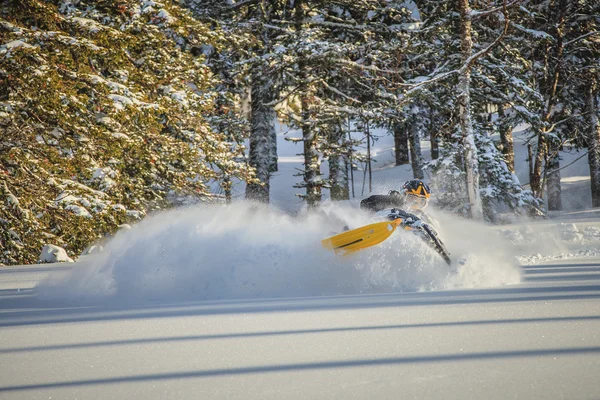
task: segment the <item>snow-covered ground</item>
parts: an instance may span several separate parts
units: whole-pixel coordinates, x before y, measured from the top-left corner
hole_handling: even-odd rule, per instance
[[[69,301],[65,297],[48,300],[33,296],[31,291],[0,290],[0,364],[4,366],[0,379],[0,399],[200,398],[205,399],[463,399],[467,398],[596,399],[600,391],[600,257],[526,266],[523,270],[523,283],[501,287],[403,293],[221,301],[135,301],[122,297],[110,303],[96,299]],[[0,269],[0,288],[15,281],[31,284],[30,267]],[[73,263],[35,268],[38,274],[53,268],[80,268]],[[306,263],[307,273],[315,271]]]

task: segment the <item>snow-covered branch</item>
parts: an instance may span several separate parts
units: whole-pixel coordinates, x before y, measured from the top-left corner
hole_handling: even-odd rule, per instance
[[[230,5],[230,8],[235,9],[237,9],[244,6],[249,5],[257,4],[260,1],[258,0],[244,0],[237,3],[233,3],[235,4]]]
[[[263,23],[262,25],[263,27],[268,29],[280,31],[288,33],[293,33],[293,31],[291,29],[285,28],[278,26],[270,24]]]
[[[552,170],[543,172],[547,175],[554,173],[555,173],[568,167],[574,164],[582,158],[589,154],[589,150],[583,154],[569,163],[559,168]]]
[[[509,24],[509,20],[506,15],[506,0],[505,1],[505,5],[502,9],[502,13],[504,14],[504,22],[505,22],[503,30],[499,36],[488,46],[480,51],[470,56],[463,64],[460,68],[440,74],[429,79],[423,80],[415,84],[408,83],[402,84],[398,84],[399,86],[410,87],[410,89],[404,95],[405,98],[411,95],[422,87],[456,74],[459,74],[463,72],[468,68],[470,68],[475,61],[488,53],[499,44],[506,34]]]
[[[570,45],[583,39],[587,37],[595,35],[600,34],[600,31],[592,31],[578,37],[565,43],[564,44],[565,47]]]
[[[345,23],[328,21],[318,20],[313,19],[309,18],[302,19],[302,24],[306,25],[315,26],[334,28],[347,29],[365,31],[371,31],[390,32],[390,29],[385,29],[378,27],[374,25]],[[282,20],[278,20],[274,19],[273,22],[282,24],[287,25],[291,25],[297,22]]]
[[[512,26],[516,29],[536,38],[540,39],[539,38],[552,40],[554,39],[551,35],[546,32],[538,30],[529,29],[519,24],[511,22],[511,26]]]
[[[468,58],[460,69],[461,72],[470,67],[475,61],[488,53],[495,47],[499,44],[506,34],[509,24],[509,20],[506,11],[507,6],[506,4],[506,0],[504,0],[504,6],[501,12],[503,13],[504,17],[504,26],[503,30],[499,36],[487,47],[476,53],[472,55]]]
[[[353,61],[342,59],[334,59],[334,61],[338,63],[343,64],[349,65],[353,67],[365,70],[387,74],[399,74],[399,70],[392,70],[379,68],[375,66],[372,66],[360,64]]]
[[[354,98],[347,95],[338,89],[330,85],[323,79],[322,79],[318,81],[321,82],[326,88],[335,93],[350,101],[358,103],[362,103],[360,101]]]
[[[575,118],[577,118],[581,116],[582,115],[572,115],[568,117],[554,123],[547,129],[546,128],[543,132],[543,134],[548,135],[552,133],[556,127],[557,126],[561,125]]]
[[[485,16],[504,10],[504,11],[508,8],[518,4],[522,2],[524,0],[514,0],[513,2],[506,4],[506,0],[503,5],[495,8],[483,11],[471,10],[470,14],[473,19]]]
[[[299,93],[303,86],[304,85],[298,85],[289,91],[279,99],[269,102],[262,104],[266,106],[274,107],[284,102],[294,95],[294,94]]]

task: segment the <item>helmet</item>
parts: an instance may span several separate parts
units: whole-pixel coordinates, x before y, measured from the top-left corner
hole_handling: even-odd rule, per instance
[[[420,209],[424,208],[427,204],[431,194],[431,191],[428,185],[422,181],[417,179],[407,181],[403,184],[402,189],[406,197],[407,201],[411,206],[411,208]]]

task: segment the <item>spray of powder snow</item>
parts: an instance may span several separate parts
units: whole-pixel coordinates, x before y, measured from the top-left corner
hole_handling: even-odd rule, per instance
[[[493,286],[519,282],[519,271],[505,258],[493,254],[492,249],[498,249],[496,237],[490,237],[487,242],[480,226],[445,218],[441,225],[448,224],[440,233],[456,256],[471,254],[454,269],[448,267],[437,254],[411,233],[400,231],[380,245],[345,257],[338,256],[321,246],[321,240],[346,225],[357,227],[372,222],[368,215],[349,205],[327,204],[317,212],[293,217],[274,210],[246,203],[225,206],[207,206],[181,209],[150,216],[129,230],[121,232],[106,245],[102,253],[92,256],[63,281],[47,283],[38,289],[49,296],[100,297],[119,299],[230,299],[327,295],[428,290],[461,287]]]

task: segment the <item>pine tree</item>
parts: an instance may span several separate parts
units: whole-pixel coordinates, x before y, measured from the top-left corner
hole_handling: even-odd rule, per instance
[[[205,43],[219,50],[227,41],[221,32],[194,20],[187,11],[169,1],[152,6],[138,1],[65,3],[57,1],[26,0],[5,2],[0,8],[0,74],[6,78],[0,105],[0,179],[2,237],[0,263],[35,263],[43,245],[49,243],[64,246],[71,256],[77,256],[94,240],[115,232],[121,224],[141,218],[148,213],[184,201],[213,200],[210,185],[222,182],[225,176],[251,180],[253,175],[243,162],[238,161],[243,149],[238,138],[213,130],[214,125],[231,125],[238,118],[234,109],[229,113],[219,108],[226,103],[227,95],[220,96],[217,89],[221,83],[206,64],[206,56],[192,51]]]
[[[480,116],[489,114],[489,105],[510,103],[509,96],[505,93],[511,90],[508,85],[499,86],[497,82],[514,82],[505,76],[511,71],[510,64],[496,62],[499,56],[504,57],[504,46],[498,46],[505,38],[511,19],[510,6],[514,6],[515,2],[489,3],[484,10],[471,10],[469,2],[463,1],[454,9],[450,3],[434,3],[425,1],[420,3],[424,22],[416,34],[421,39],[413,44],[415,49],[426,48],[421,41],[428,43],[435,42],[436,46],[427,50],[433,55],[430,63],[422,55],[420,60],[430,71],[424,76],[412,78],[416,85],[408,91],[414,93],[417,89],[425,104],[432,104],[430,116],[423,115],[423,119],[429,119],[429,126],[438,128],[442,137],[440,144],[447,147],[440,151],[440,159],[432,162],[427,166],[438,174],[434,181],[455,192],[443,196],[442,205],[464,213],[466,209],[460,206],[463,196],[471,193],[470,198],[464,198],[470,204],[477,201],[477,195],[481,197],[486,219],[493,220],[494,209],[507,206],[516,211],[525,203],[536,208],[536,203],[530,195],[521,189],[514,173],[510,178],[492,171],[510,171],[506,159],[495,150],[488,147],[489,128]],[[457,132],[461,132],[461,144],[455,143]],[[478,179],[484,182],[479,190],[473,191],[474,186],[479,186]],[[465,179],[464,192],[456,192],[463,187],[459,179]],[[446,60],[444,64],[436,63],[440,58]],[[507,137],[507,125],[498,124],[503,127]],[[457,49],[456,43],[462,44],[461,50]],[[508,148],[510,138],[504,141]],[[490,203],[489,198],[497,199]],[[476,41],[469,40],[470,35]],[[491,197],[488,193],[496,193]],[[523,192],[517,196],[511,195]]]
[[[277,171],[277,142],[275,126],[276,118],[275,104],[278,99],[280,88],[279,76],[286,63],[281,59],[283,52],[277,38],[285,28],[277,28],[278,22],[288,20],[291,16],[291,10],[287,0],[273,1],[262,0],[233,3],[223,0],[186,0],[186,4],[200,20],[212,21],[220,26],[227,33],[231,44],[237,51],[229,51],[222,56],[230,60],[230,68],[236,76],[232,83],[240,93],[246,90],[250,93],[250,110],[249,114],[250,134],[248,157],[249,164],[256,172],[257,180],[249,182],[246,186],[246,199],[267,203],[270,199],[270,180],[272,173]]]
[[[586,107],[585,112],[587,123],[588,162],[590,171],[592,200],[592,207],[600,207],[600,125],[598,115],[598,110],[600,106],[598,91],[598,78],[592,73],[591,78],[586,86],[585,91]]]
[[[600,207],[600,125],[599,121],[600,107],[600,70],[598,66],[600,61],[600,20],[598,16],[600,12],[600,4],[593,1],[581,1],[577,10],[577,17],[572,20],[571,25],[575,28],[570,40],[565,43],[566,51],[574,65],[570,82],[573,87],[574,97],[583,97],[584,101],[581,107],[581,113],[584,117],[576,120],[575,124],[581,122],[584,129],[583,135],[588,149],[588,161],[591,181],[592,207]]]
[[[531,120],[532,130],[537,138],[537,144],[533,169],[530,184],[535,195],[541,198],[546,184],[548,195],[548,207],[552,210],[561,210],[559,152],[567,137],[564,123],[557,123],[567,117],[562,111],[570,109],[571,99],[561,96],[568,81],[566,74],[568,68],[564,54],[564,45],[569,35],[570,27],[567,21],[574,16],[571,2],[565,0],[551,1],[547,2],[536,1],[527,6],[529,13],[524,15],[522,23],[519,27],[527,33],[534,32],[537,39],[533,46],[530,78],[532,89],[538,93],[539,101],[530,105],[529,110],[536,116]]]

